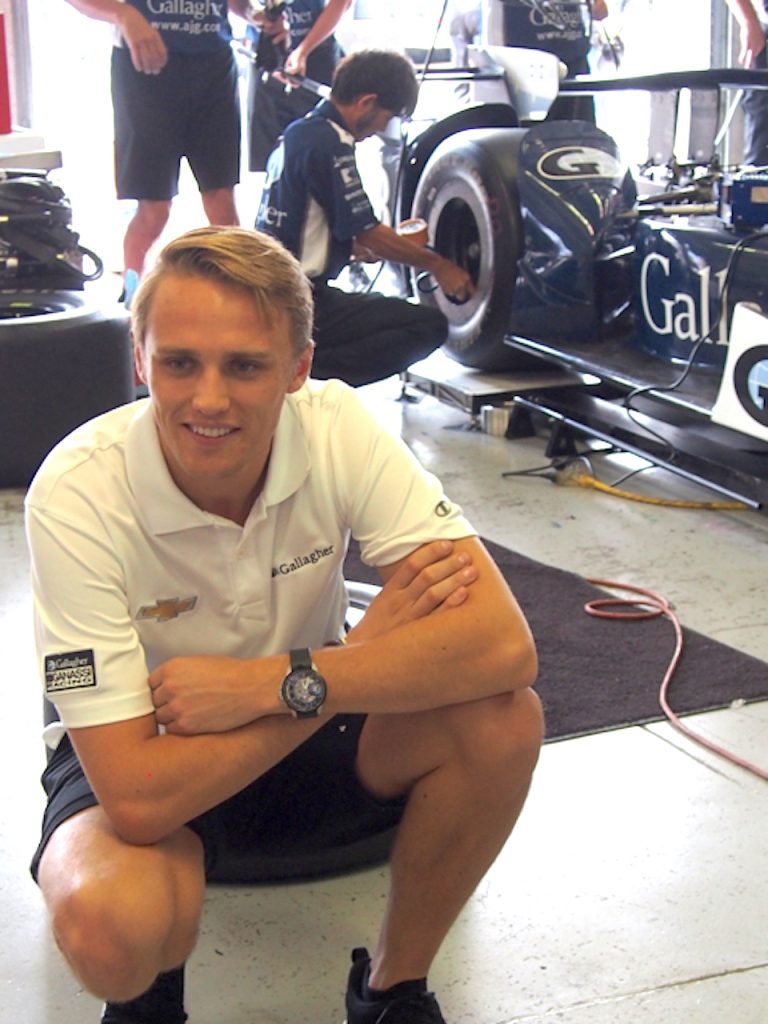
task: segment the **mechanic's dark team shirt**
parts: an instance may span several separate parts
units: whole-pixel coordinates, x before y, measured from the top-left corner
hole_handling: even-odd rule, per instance
[[[125,0],[142,13],[149,23],[160,33],[169,52],[187,54],[210,53],[229,45],[232,37],[228,14],[227,0]]]
[[[323,100],[306,117],[290,123],[283,138],[268,159],[266,178],[255,226],[279,239],[298,259],[308,277],[329,280],[335,278],[350,260],[353,237],[379,223],[361,182],[355,158],[353,137],[345,127],[336,107],[329,101]]]
[[[302,43],[326,6],[326,0],[294,0],[287,7],[285,12],[290,26],[290,49],[292,50]],[[338,45],[335,36],[331,35],[316,47],[307,57],[306,72],[307,77],[326,84],[330,84],[338,56]],[[249,24],[245,34],[251,41],[254,52],[257,52],[260,33],[258,28]]]
[[[505,45],[543,50],[554,54],[567,65],[587,55],[590,47],[584,16],[585,10],[583,0],[503,0],[503,29]]]

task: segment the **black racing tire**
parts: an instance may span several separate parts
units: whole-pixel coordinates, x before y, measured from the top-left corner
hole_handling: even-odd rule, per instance
[[[128,313],[115,302],[98,306],[87,293],[76,290],[0,290],[0,379],[3,383],[3,400],[0,404],[0,433],[4,439],[0,464],[0,487],[22,487],[28,484],[45,455],[61,438],[86,420],[135,398],[135,392]]]
[[[464,366],[494,371],[540,368],[542,362],[503,343],[510,317],[518,261],[522,251],[523,231],[517,188],[517,156],[526,128],[467,129],[448,138],[435,149],[416,186],[411,216],[423,218],[428,223],[430,244],[441,254],[469,271],[477,288],[472,298],[462,306],[450,302],[439,288],[428,292],[423,291],[425,279],[417,270],[413,274],[414,290],[421,303],[437,306],[449,320],[449,335],[442,348]]]

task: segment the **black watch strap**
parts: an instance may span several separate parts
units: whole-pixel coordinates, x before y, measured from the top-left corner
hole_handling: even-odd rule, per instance
[[[293,649],[289,652],[290,666],[291,670],[303,668],[312,668],[312,657],[310,648],[300,648],[298,649]]]

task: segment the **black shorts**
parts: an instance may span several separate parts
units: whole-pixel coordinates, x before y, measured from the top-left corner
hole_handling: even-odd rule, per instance
[[[240,108],[237,67],[230,48],[226,46],[210,54],[199,55],[169,54],[168,62],[159,75],[142,74],[134,69],[128,48],[113,48],[111,65],[115,144],[115,174],[118,199],[169,201],[177,194],[181,159],[186,156],[201,192],[234,187],[239,181],[240,159]]]
[[[394,829],[402,816],[405,800],[382,802],[372,797],[360,784],[354,766],[365,715],[338,715],[268,772],[234,796],[189,822],[187,826],[200,836],[204,847],[206,878],[216,881],[244,881],[305,875],[345,867],[343,851],[335,862],[328,852],[381,847],[378,839]],[[79,811],[98,804],[67,736],[63,737],[41,778],[49,801],[43,816],[42,837],[31,864],[32,875],[36,879],[40,858],[51,835],[61,823]]]

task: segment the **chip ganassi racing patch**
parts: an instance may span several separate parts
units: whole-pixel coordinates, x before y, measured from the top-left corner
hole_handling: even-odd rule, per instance
[[[96,687],[95,661],[93,650],[85,650],[45,655],[44,662],[45,690],[48,695],[77,689]]]

